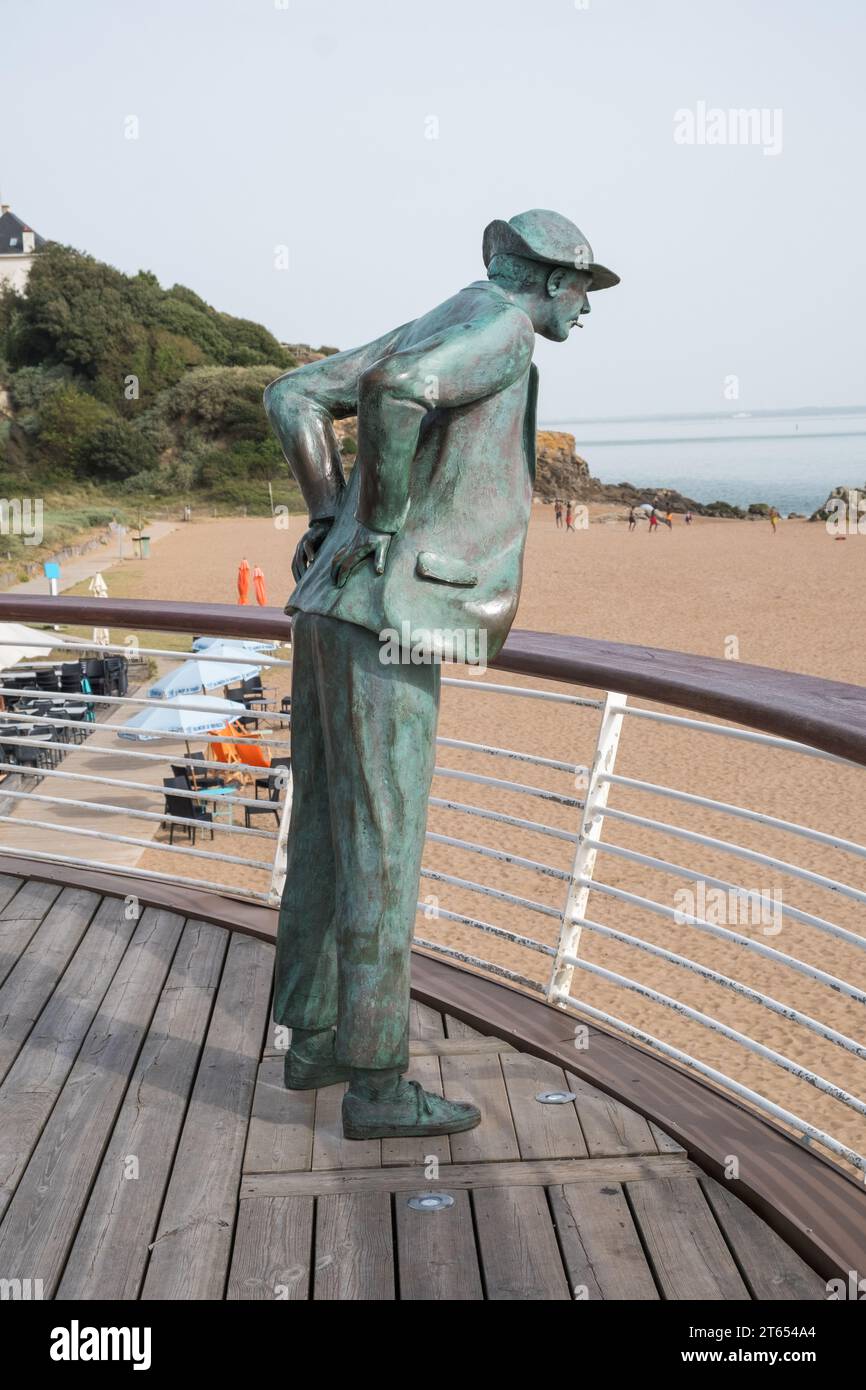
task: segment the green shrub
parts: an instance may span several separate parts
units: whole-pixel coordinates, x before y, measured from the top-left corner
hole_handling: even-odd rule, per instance
[[[148,439],[132,425],[120,418],[100,422],[85,435],[78,445],[76,456],[77,471],[81,476],[100,482],[122,481],[153,468],[157,459],[156,452]]]
[[[39,448],[47,464],[67,473],[78,469],[79,451],[87,438],[102,424],[110,422],[115,418],[110,409],[72,384],[67,384],[51,394],[44,402],[40,415]]]

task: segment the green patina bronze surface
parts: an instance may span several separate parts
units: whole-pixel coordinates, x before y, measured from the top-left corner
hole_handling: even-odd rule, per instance
[[[292,751],[294,785],[287,874],[278,935],[274,1017],[301,1038],[287,1060],[286,1083],[297,1088],[350,1078],[343,1125],[349,1137],[447,1132],[477,1123],[477,1110],[430,1096],[399,1079],[408,1064],[409,961],[433,763],[439,698],[439,657],[490,660],[502,646],[516,612],[533,485],[537,372],[531,361],[536,333],[560,342],[589,310],[588,291],[617,283],[617,276],[594,262],[589,244],[573,223],[555,213],[537,210],[489,226],[483,239],[488,278],[469,285],[430,312],[366,345],[285,374],[266,389],[265,406],[309,509],[310,523],[292,562],[297,584],[286,609],[294,615]],[[346,484],[332,421],[358,414],[358,462]]]

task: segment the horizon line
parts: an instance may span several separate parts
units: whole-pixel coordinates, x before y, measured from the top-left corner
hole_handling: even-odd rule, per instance
[[[552,428],[563,425],[617,424],[715,420],[730,423],[738,420],[782,418],[804,418],[820,416],[835,416],[866,415],[866,404],[843,406],[811,406],[778,408],[764,408],[748,410],[714,411],[623,415],[619,416],[569,417],[545,422],[539,428]]]

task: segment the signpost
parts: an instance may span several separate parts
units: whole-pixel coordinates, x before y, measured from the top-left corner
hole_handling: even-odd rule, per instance
[[[48,579],[49,591],[50,596],[57,596],[59,591],[60,565],[56,562],[47,560],[44,564],[44,569],[45,577]]]

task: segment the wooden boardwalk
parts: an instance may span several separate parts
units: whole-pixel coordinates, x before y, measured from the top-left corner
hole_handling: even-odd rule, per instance
[[[425,1085],[481,1104],[484,1120],[476,1131],[425,1141],[345,1141],[340,1130],[341,1086],[314,1093],[287,1093],[281,1085],[282,1058],[269,1019],[273,948],[205,922],[83,890],[0,875],[0,1278],[41,1280],[44,1298],[318,1300],[823,1299],[825,1283],[740,1201],[704,1174],[659,1129],[577,1078],[417,1003],[412,1006],[412,1071]],[[447,1193],[454,1201],[443,1210],[416,1210],[408,1201],[424,1193]],[[574,1103],[541,1105],[539,1091],[574,1090]]]

